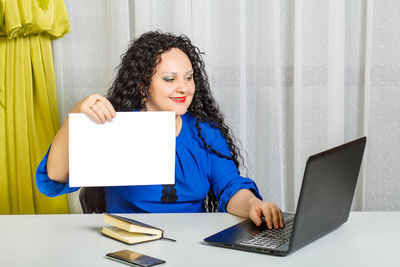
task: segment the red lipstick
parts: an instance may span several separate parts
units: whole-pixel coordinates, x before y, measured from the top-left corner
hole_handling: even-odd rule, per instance
[[[178,103],[182,103],[186,101],[186,97],[170,97],[171,100]]]

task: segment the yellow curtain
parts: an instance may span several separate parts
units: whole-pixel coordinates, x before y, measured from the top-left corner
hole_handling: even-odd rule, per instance
[[[40,161],[46,152],[59,127],[55,81],[51,43],[52,39],[59,38],[69,32],[70,26],[64,0],[0,0],[0,214],[29,214],[52,213],[69,213],[68,202],[66,195],[54,198],[49,198],[38,192],[35,181],[35,171]]]

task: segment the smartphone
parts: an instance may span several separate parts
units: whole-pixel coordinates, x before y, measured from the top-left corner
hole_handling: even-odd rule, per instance
[[[106,254],[106,257],[110,259],[117,260],[117,261],[129,264],[136,266],[147,267],[157,265],[163,263],[165,263],[165,261],[160,259],[155,258],[145,255],[129,250],[122,250],[115,252]]]

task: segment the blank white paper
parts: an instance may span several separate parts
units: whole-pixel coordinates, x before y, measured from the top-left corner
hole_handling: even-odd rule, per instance
[[[175,184],[175,112],[117,112],[116,116],[111,123],[99,124],[83,113],[69,113],[69,183],[70,187],[97,186],[153,185],[158,184]]]

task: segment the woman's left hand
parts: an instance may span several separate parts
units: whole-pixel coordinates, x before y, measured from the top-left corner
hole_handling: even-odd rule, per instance
[[[259,200],[260,199],[253,197],[249,202],[250,206],[249,207],[249,216],[252,221],[258,226],[260,226],[262,222],[262,216],[264,217],[268,228],[270,229],[274,228],[275,229],[284,228],[284,220],[282,212],[278,206],[271,202],[267,202]]]
[[[248,217],[259,227],[262,223],[262,217],[264,217],[268,228],[271,229],[273,228],[278,229],[284,227],[284,220],[282,212],[278,206],[271,202],[265,202],[257,198],[250,190],[246,189],[241,189],[232,196],[227,205],[227,211],[232,214],[243,217]]]

